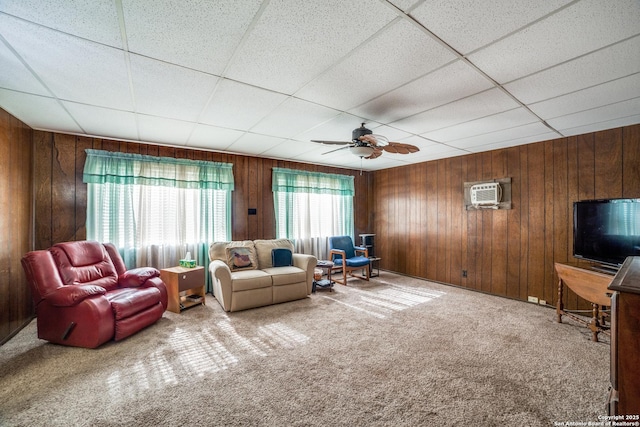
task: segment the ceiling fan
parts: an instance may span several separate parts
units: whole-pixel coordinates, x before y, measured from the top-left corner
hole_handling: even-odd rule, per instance
[[[361,123],[361,127],[357,128],[352,131],[352,141],[338,141],[310,140],[313,142],[331,145],[343,145],[345,146],[327,152],[322,154],[326,154],[345,149],[349,149],[351,153],[362,159],[374,159],[382,155],[383,150],[390,153],[407,154],[418,152],[419,148],[413,145],[396,142],[391,142],[385,137],[381,135],[376,135],[370,130],[365,127],[365,123]]]

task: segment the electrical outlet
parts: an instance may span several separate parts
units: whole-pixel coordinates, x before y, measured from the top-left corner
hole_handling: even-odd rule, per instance
[[[547,304],[546,300],[539,300],[539,304],[541,305],[545,305]]]
[[[535,303],[537,304],[539,300],[538,299],[537,297],[532,296],[528,296],[528,302]]]

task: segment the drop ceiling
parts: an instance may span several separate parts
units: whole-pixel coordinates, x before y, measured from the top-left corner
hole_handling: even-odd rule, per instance
[[[1,0],[0,5],[0,106],[34,129],[227,152],[358,169],[377,170],[640,123],[640,0],[542,0],[430,0],[263,0],[132,1],[128,0]],[[380,158],[362,161],[345,149],[323,155],[337,147],[312,143],[312,139],[350,141],[351,131],[363,122],[374,132],[394,141],[416,145],[421,151],[408,155],[385,153]]]

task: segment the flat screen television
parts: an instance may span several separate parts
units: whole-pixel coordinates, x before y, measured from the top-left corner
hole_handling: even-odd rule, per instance
[[[627,256],[640,255],[640,199],[605,199],[603,200],[587,200],[574,202],[573,219],[574,245],[574,257],[614,266],[620,266]]]

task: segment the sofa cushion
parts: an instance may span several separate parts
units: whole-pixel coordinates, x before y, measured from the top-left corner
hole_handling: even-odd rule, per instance
[[[290,249],[280,248],[272,249],[272,263],[273,267],[293,266],[292,252]]]
[[[231,271],[235,271],[257,269],[257,265],[254,248],[250,247],[240,247],[226,246],[226,261]]]
[[[272,239],[270,240],[255,240],[254,243],[256,250],[259,269],[269,268],[273,267],[272,260],[272,250],[275,248],[283,248],[291,250],[293,253],[294,249],[294,245],[290,240],[286,239]]]
[[[300,268],[292,266],[286,267],[273,267],[261,270],[272,277],[273,286],[287,285],[306,281],[306,272]]]
[[[244,270],[231,273],[232,285],[232,290],[233,292],[249,290],[263,288],[272,286],[272,276],[261,270]]]
[[[217,242],[212,243],[209,248],[209,258],[211,261],[215,260],[219,260],[227,263],[226,247],[247,247],[254,248],[254,243],[250,240],[245,240],[243,241],[239,241]]]

